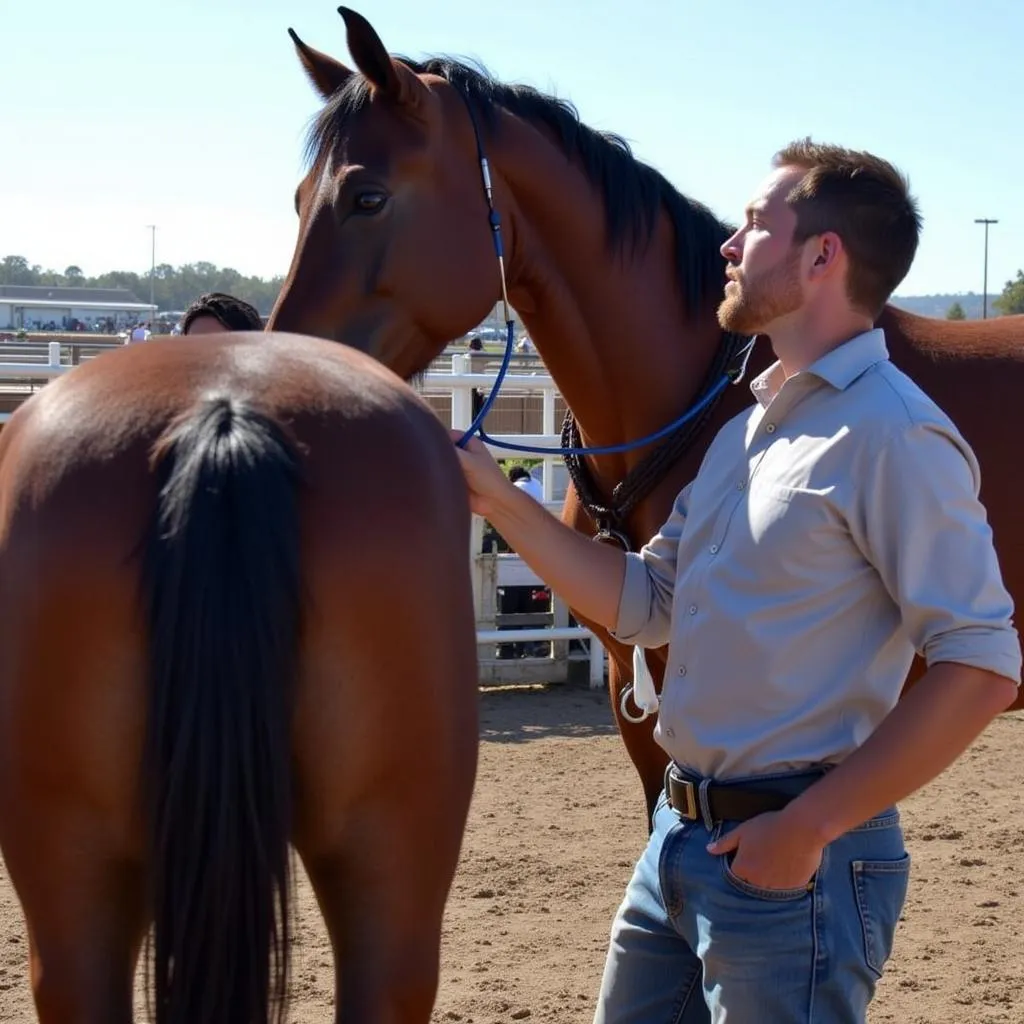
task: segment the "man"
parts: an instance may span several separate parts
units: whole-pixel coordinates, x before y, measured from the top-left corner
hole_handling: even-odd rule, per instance
[[[884,336],[872,324],[913,263],[921,222],[905,179],[883,159],[805,140],[787,147],[746,211],[745,224],[723,245],[728,281],[718,318],[729,331],[769,335],[778,362],[751,384],[756,404],[722,429],[658,535],[635,555],[589,542],[512,488],[476,441],[460,452],[475,511],[488,517],[538,574],[572,605],[629,644],[670,647],[656,737],[673,758],[650,837],[616,916],[595,1020],[600,1024],[828,1024],[862,1022],[891,948],[910,874],[896,804],[944,770],[1015,697],[1021,669],[1020,645],[979,493],[979,470],[972,451],[943,412],[888,360]],[[929,665],[919,684],[897,703],[915,650]]]
[[[148,322],[143,322],[136,325],[131,331],[129,335],[129,343],[135,343],[147,341],[151,338],[151,333]]]
[[[526,467],[516,464],[509,471],[508,478],[513,485],[523,490],[537,501],[543,503],[543,492],[541,484],[530,472]]]
[[[202,295],[189,306],[182,319],[182,334],[189,335],[220,333],[234,331],[263,331],[262,319],[256,309],[248,303],[224,293],[215,292]]]

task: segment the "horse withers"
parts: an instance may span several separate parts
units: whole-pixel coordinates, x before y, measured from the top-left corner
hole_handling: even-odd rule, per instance
[[[413,391],[376,361],[340,345],[288,335],[237,334],[158,341],[104,355],[59,378],[17,410],[0,437],[0,848],[27,920],[35,1004],[43,1024],[130,1022],[135,968],[151,923],[156,1021],[164,1024],[283,1020],[289,961],[290,842],[302,857],[335,950],[338,1022],[427,1024],[436,993],[442,913],[455,869],[475,775],[477,751],[477,657],[468,552],[470,518],[465,486],[447,433]]]
[[[503,84],[476,67],[443,56],[420,62],[390,56],[372,26],[358,14],[342,7],[353,69],[292,36],[303,68],[324,102],[309,136],[309,168],[297,190],[298,244],[269,325],[278,329],[320,335],[366,350],[405,377],[424,369],[448,342],[475,327],[502,295],[502,265],[495,257],[487,185],[502,223],[508,294],[571,410],[564,435],[575,446],[615,446],[642,439],[676,422],[681,426],[659,442],[612,454],[572,456],[563,519],[590,536],[602,526],[636,550],[662,526],[678,493],[694,476],[717,429],[753,403],[746,381],[773,359],[767,342],[757,344],[741,386],[718,389],[748,340],[723,335],[715,316],[726,278],[720,247],[732,231],[703,205],[681,194],[658,172],[635,159],[622,138],[587,128],[571,105],[526,86]],[[958,323],[922,318],[888,306],[879,319],[893,360],[952,416],[980,459],[983,491],[1006,583],[1019,606],[1024,604],[1024,546],[1021,542],[1024,477],[1018,468],[1024,425],[1024,316]],[[653,737],[654,716],[640,722],[628,699],[633,650],[587,621],[609,650],[612,707],[625,745],[643,784],[647,820],[662,786],[668,756]],[[665,649],[644,652],[659,687],[665,669]],[[922,673],[918,658],[910,681]]]

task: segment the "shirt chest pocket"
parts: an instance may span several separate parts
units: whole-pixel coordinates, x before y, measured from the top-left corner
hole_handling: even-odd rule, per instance
[[[763,483],[754,481],[736,514],[732,527],[735,543],[748,547],[748,552],[763,568],[782,567],[795,570],[805,566],[816,575],[823,570],[849,568],[858,561],[858,553],[852,542],[845,518],[836,502],[835,488],[812,489],[789,486],[777,483]]]

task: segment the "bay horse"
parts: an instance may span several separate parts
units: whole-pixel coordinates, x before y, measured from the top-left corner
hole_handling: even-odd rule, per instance
[[[406,378],[419,373],[453,340],[474,327],[491,311],[507,279],[508,295],[570,408],[562,442],[607,447],[646,438],[690,411],[702,410],[660,443],[610,455],[567,458],[571,479],[562,519],[587,535],[618,536],[636,550],[662,526],[679,491],[692,479],[716,430],[754,401],[747,386],[719,388],[745,341],[723,336],[715,317],[725,281],[720,246],[733,230],[634,157],[622,138],[588,129],[571,105],[525,86],[502,84],[480,68],[443,56],[421,62],[391,56],[363,16],[341,7],[354,69],[307,45],[289,28],[300,62],[324,103],[310,130],[307,171],[295,195],[300,230],[290,269],[268,324],[273,328],[319,335],[366,351]],[[1024,597],[1024,550],[1020,512],[1024,505],[1024,476],[1018,471],[1024,422],[1024,317],[956,323],[918,317],[888,306],[879,318],[894,362],[918,382],[955,420],[981,459],[987,505],[1006,582],[1019,604]],[[585,619],[609,651],[611,703],[622,738],[643,785],[649,820],[668,758],[653,736],[654,718],[642,720],[621,699],[632,681],[632,651]],[[481,185],[481,161],[505,235],[504,262],[494,259],[489,194]],[[746,371],[752,376],[773,360],[767,339],[758,339]],[[646,652],[647,665],[660,689],[665,650]],[[917,681],[923,667],[919,658],[908,682]]]
[[[468,552],[470,516],[464,481],[447,432],[416,393],[375,359],[323,340],[260,332],[160,339],[102,355],[50,383],[15,412],[0,437],[0,847],[26,919],[34,1000],[43,1024],[123,1024],[132,1020],[133,976],[151,922],[154,1018],[161,1024],[259,1024],[283,1020],[290,953],[290,840],[307,869],[334,948],[338,1024],[428,1024],[436,992],[443,909],[455,870],[476,772],[478,665]]]

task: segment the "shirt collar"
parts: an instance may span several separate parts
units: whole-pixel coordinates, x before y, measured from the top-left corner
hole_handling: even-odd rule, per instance
[[[871,367],[889,358],[884,331],[878,327],[853,337],[828,352],[807,368],[805,373],[812,374],[839,390],[844,390]],[[755,398],[765,408],[780,390],[784,381],[781,363],[777,361],[751,382],[750,388]]]

